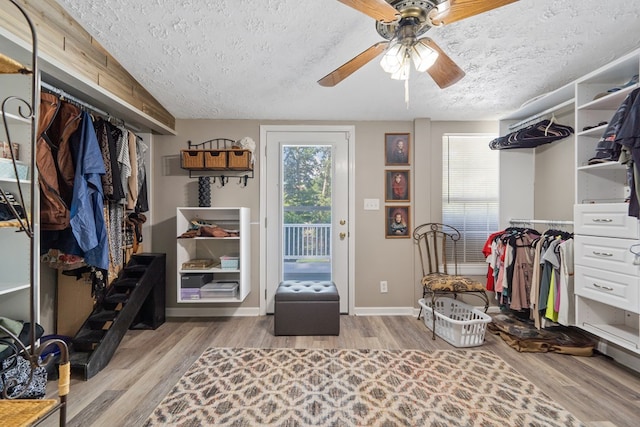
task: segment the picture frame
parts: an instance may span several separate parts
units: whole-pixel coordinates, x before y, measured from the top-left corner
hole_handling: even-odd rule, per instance
[[[388,166],[410,166],[410,133],[385,133],[385,164]]]
[[[408,238],[411,236],[410,213],[410,206],[406,205],[407,206],[385,206],[385,238]]]
[[[410,202],[410,170],[385,170],[385,202]]]

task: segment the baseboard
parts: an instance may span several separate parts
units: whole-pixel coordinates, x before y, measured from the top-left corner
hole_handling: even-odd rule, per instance
[[[356,307],[353,314],[357,316],[401,316],[414,315],[414,307]],[[417,311],[415,313],[417,316]]]
[[[249,308],[223,307],[217,307],[213,308],[209,307],[184,307],[170,307],[166,309],[166,317],[207,317],[260,316],[259,308],[255,307]],[[355,307],[352,315],[361,316],[417,316],[419,312],[419,308],[409,307]],[[491,314],[500,312],[499,307],[491,306],[487,313]],[[483,312],[485,307],[475,307]]]
[[[165,310],[166,317],[235,317],[233,316],[242,317],[259,316],[259,308],[257,307],[248,308],[228,307],[184,307],[186,308],[178,307],[179,308],[171,307]]]
[[[615,362],[620,364],[639,373],[640,373],[640,356],[639,354],[628,350],[618,346],[603,339],[599,339],[595,348],[600,352],[612,358]]]

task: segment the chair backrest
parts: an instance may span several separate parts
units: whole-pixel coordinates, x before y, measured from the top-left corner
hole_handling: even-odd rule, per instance
[[[423,276],[430,274],[438,273],[443,274],[458,274],[457,269],[456,243],[460,240],[461,236],[460,232],[452,226],[438,223],[426,223],[416,227],[413,232],[413,238],[417,245],[419,251]],[[448,270],[451,265],[454,271],[451,273]]]

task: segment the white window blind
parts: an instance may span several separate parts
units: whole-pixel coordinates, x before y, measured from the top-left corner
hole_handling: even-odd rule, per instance
[[[489,149],[488,144],[496,136],[466,134],[468,135],[443,135],[443,166],[442,211],[443,223],[450,225],[459,230],[462,236],[456,247],[458,263],[473,263],[484,262],[482,248],[489,235],[497,230],[498,224],[499,189],[499,160],[497,151]]]

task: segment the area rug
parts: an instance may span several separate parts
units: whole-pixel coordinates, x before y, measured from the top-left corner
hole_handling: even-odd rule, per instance
[[[148,418],[144,426],[317,426],[541,426],[582,426],[578,419],[550,399],[545,393],[519,374],[504,361],[491,352],[478,350],[445,350],[429,352],[414,350],[266,349],[233,348],[210,348],[202,354]]]

